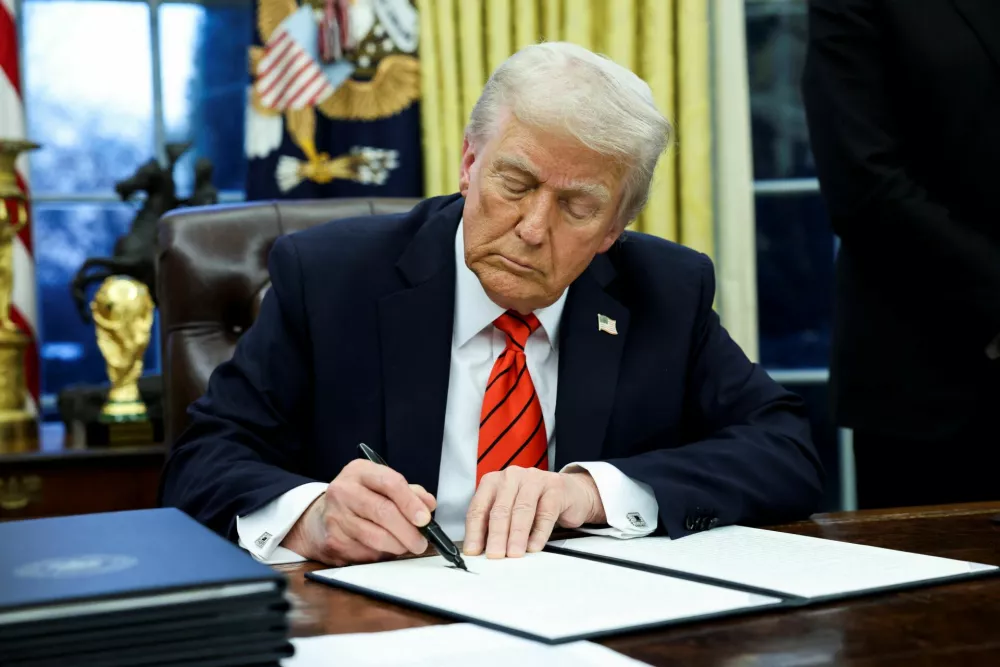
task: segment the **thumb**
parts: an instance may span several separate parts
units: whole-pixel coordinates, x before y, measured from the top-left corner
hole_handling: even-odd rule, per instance
[[[435,511],[437,503],[433,495],[429,494],[420,484],[410,484],[409,486],[431,512]]]

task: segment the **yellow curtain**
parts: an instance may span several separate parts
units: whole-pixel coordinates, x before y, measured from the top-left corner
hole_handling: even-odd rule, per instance
[[[489,73],[518,48],[539,41],[570,41],[602,53],[639,74],[650,84],[657,104],[675,126],[675,143],[661,160],[646,209],[633,228],[683,243],[714,256],[711,84],[709,54],[709,4],[702,0],[417,0],[421,18],[422,116],[426,195],[432,196],[456,191],[464,126]]]

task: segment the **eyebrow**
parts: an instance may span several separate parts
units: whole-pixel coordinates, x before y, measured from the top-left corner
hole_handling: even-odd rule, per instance
[[[539,180],[536,170],[529,162],[518,156],[501,156],[494,159],[492,164],[494,171],[514,170],[530,177],[537,181]],[[574,183],[561,191],[565,193],[576,194],[593,197],[604,202],[610,201],[611,195],[607,188],[601,185],[590,183]]]

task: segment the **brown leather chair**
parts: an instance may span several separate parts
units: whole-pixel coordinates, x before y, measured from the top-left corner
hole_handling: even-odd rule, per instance
[[[267,266],[268,255],[273,244],[280,235],[308,228],[335,219],[409,211],[419,199],[386,199],[349,199],[255,203],[182,209],[167,214],[159,221],[158,238],[159,247],[157,288],[159,304],[162,358],[165,443],[171,444],[187,425],[187,406],[204,392],[211,373],[219,364],[232,358],[238,338],[254,321],[263,297],[270,284]]]

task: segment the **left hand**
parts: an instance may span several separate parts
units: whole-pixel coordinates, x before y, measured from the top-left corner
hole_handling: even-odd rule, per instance
[[[484,475],[470,504],[466,519],[466,531],[463,550],[466,555],[474,556],[482,553],[484,542],[487,558],[521,557],[525,552],[541,552],[556,524],[568,528],[575,528],[586,523],[606,523],[606,517],[598,488],[587,471],[564,473],[545,472],[534,468],[511,467]]]

